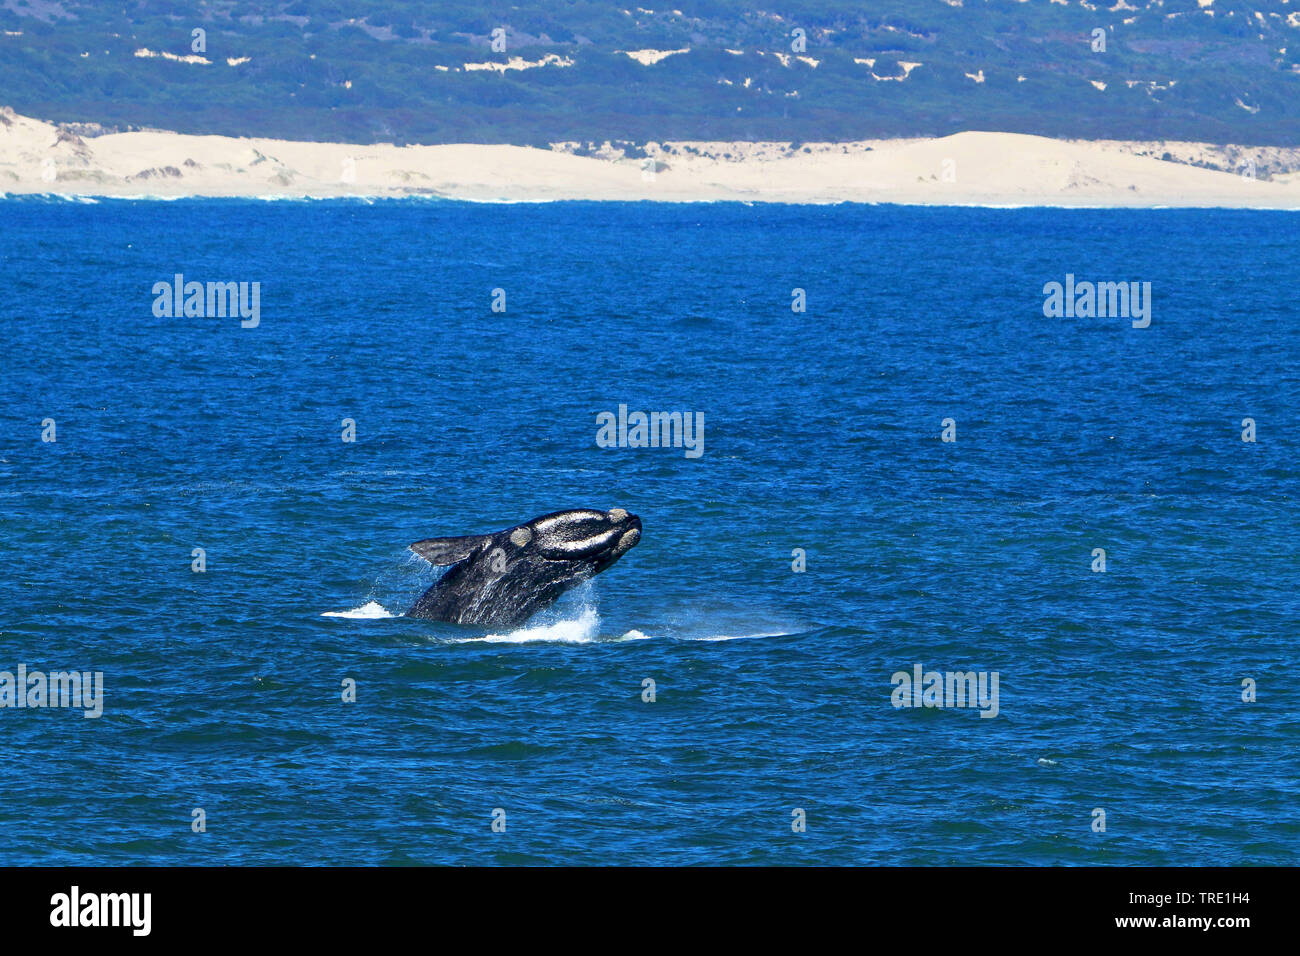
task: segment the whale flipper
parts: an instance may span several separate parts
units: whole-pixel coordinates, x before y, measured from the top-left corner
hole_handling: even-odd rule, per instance
[[[453,565],[467,558],[477,549],[492,539],[492,535],[471,535],[466,536],[431,538],[416,542],[409,546],[411,550],[435,566]]]

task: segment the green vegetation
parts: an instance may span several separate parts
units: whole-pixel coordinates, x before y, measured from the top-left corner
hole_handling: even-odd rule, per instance
[[[673,9],[626,7],[577,0],[501,3],[312,0],[105,4],[58,0],[10,0],[0,12],[0,103],[25,114],[62,122],[95,121],[116,128],[158,127],[185,132],[367,142],[539,142],[674,139],[816,141],[945,134],[967,129],[1003,130],[1063,137],[1200,140],[1260,145],[1300,145],[1300,5],[1273,0],[1255,2],[1159,0],[1098,0],[1094,9],[1042,0],[966,0],[959,8],[944,0],[765,0],[762,11],[735,0],[673,0]],[[550,53],[573,63],[520,70],[464,70],[465,63],[538,61]],[[644,66],[619,50],[690,50]],[[136,54],[141,50],[206,58],[207,65]],[[491,50],[491,32],[504,27],[507,51]],[[206,30],[206,51],[192,51],[191,30]],[[1106,52],[1092,51],[1092,33],[1104,29]],[[794,29],[804,30],[806,50],[792,50]],[[904,78],[902,63],[921,63]]]

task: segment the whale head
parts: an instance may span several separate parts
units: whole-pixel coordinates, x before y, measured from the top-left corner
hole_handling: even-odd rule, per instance
[[[532,546],[543,559],[551,561],[594,561],[598,570],[603,570],[616,561],[639,542],[642,525],[639,517],[617,508],[607,512],[582,509],[558,512],[535,519],[511,531],[510,540],[522,547]]]
[[[554,512],[492,534],[427,539],[411,545],[411,549],[435,565],[449,565],[448,570],[406,614],[457,623],[508,626],[519,624],[549,605],[568,590],[610,567],[640,541],[642,525],[639,517],[619,507],[608,511],[577,509]]]

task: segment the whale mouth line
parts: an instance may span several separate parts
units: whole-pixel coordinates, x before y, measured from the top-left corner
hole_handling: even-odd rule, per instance
[[[599,561],[600,558],[609,553],[609,548],[607,550],[590,554],[584,557],[552,557],[540,554],[536,556],[541,562],[552,564],[579,564],[583,562]]]

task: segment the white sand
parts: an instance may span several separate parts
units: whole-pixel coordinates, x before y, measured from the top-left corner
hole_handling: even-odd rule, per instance
[[[150,131],[79,137],[54,125],[0,110],[0,192],[133,197],[232,196],[301,197],[425,195],[484,201],[538,201],[568,199],[696,201],[728,200],[821,203],[844,201],[968,205],[1300,207],[1300,149],[1246,149],[1205,144],[1064,141],[1020,134],[967,132],[936,139],[906,139],[791,147],[774,143],[651,143],[652,164],[607,148],[592,156],[577,156],[559,144],[550,150],[502,145],[372,146],[191,135]],[[1232,171],[1249,158],[1276,171],[1271,181],[1187,164],[1206,161]],[[1166,151],[1184,162],[1160,160]]]

